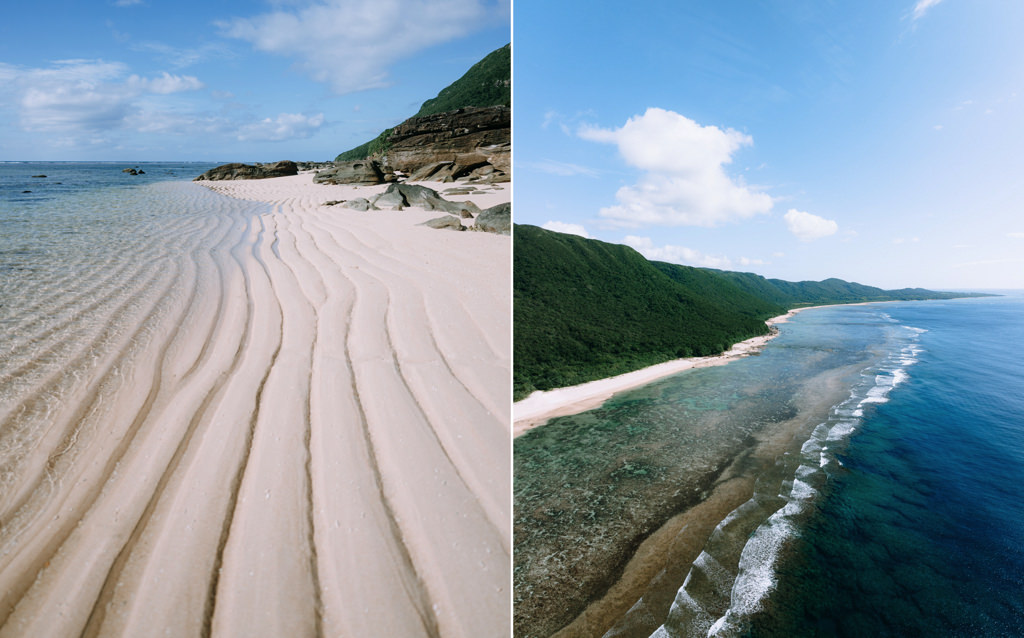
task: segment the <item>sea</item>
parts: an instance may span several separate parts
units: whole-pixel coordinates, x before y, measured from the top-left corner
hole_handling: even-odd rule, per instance
[[[1002,291],[1001,296],[813,308],[795,315],[761,354],[715,368],[696,369],[617,396],[596,411],[554,420],[515,440],[515,568],[518,635],[545,635],[580,614],[571,589],[592,582],[591,601],[623,572],[626,557],[675,514],[708,498],[730,458],[757,482],[752,498],[722,516],[691,564],[666,566],[657,578],[665,587],[667,572],[678,571],[672,592],[646,591],[606,633],[606,638],[629,636],[679,637],[700,636],[1024,636],[1024,379],[1024,291]],[[747,462],[746,452],[783,429],[799,438],[771,464]],[[562,607],[534,609],[536,597],[561,599]],[[710,477],[709,482],[693,485],[693,475]],[[546,615],[560,618],[552,625],[538,621]]]
[[[21,481],[27,454],[60,418],[80,421],[100,412],[106,398],[132,370],[138,354],[179,322],[183,300],[208,298],[214,303],[232,262],[231,251],[241,249],[253,220],[267,205],[231,199],[190,181],[215,165],[202,163],[0,162],[0,525],[10,527],[14,485]],[[62,414],[76,405],[81,405],[81,414]],[[142,174],[124,173],[124,168],[134,168]]]

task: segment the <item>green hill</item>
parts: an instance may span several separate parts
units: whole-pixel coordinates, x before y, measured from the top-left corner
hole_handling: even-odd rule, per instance
[[[783,308],[752,296],[706,271],[664,273],[630,247],[547,231],[534,226],[516,225],[514,229],[513,273],[514,393],[517,399],[537,389],[546,390],[618,374],[680,357],[709,355],[728,349],[737,341],[768,332],[763,320],[783,312]]]
[[[788,282],[748,273],[730,272],[649,261],[630,247],[548,231],[534,226],[515,225],[513,260],[514,399],[522,398],[535,390],[547,390],[611,376],[680,357],[713,355],[728,349],[736,342],[768,332],[764,320],[798,306],[874,301],[963,297],[970,295],[913,289],[890,291],[835,279],[818,282]]]
[[[425,116],[471,106],[482,107],[503,105],[511,106],[511,45],[507,44],[489,54],[475,64],[460,78],[440,91],[438,95],[424,102],[419,110],[413,117]],[[338,155],[334,161],[354,161],[380,155],[387,151],[388,139],[393,129],[389,128],[372,140]]]

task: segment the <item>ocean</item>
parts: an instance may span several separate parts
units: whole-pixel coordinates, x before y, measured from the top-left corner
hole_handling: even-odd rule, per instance
[[[231,263],[230,251],[243,245],[253,218],[266,207],[221,196],[190,181],[212,165],[185,163],[146,163],[140,164],[60,162],[28,163],[0,162],[0,555],[7,539],[17,537],[20,521],[28,521],[51,488],[56,468],[79,453],[73,443],[107,422],[110,399],[132,374],[143,375],[136,365],[141,353],[165,340],[185,318],[183,309],[217,302]],[[38,451],[51,444],[60,447],[63,438],[69,447],[47,460]],[[146,173],[134,176],[121,172],[126,166],[139,167]]]
[[[596,411],[558,419],[515,440],[515,572],[517,636],[545,636],[576,618],[571,635],[638,636],[1024,636],[1024,503],[1016,492],[1024,477],[1024,296],[1013,293],[1000,297],[817,308],[797,314],[761,354],[715,368],[696,369],[614,398]]]
[[[775,586],[744,632],[752,636],[1024,636],[1024,502],[1018,489],[1024,484],[1024,299],[1019,292],[996,298],[878,305],[879,317],[921,331],[900,370],[901,382],[879,402],[866,407],[839,449],[824,455],[828,478],[810,513],[781,553],[774,568]]]

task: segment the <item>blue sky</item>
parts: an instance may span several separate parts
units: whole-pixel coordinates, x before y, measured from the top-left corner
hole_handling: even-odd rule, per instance
[[[837,277],[883,287],[1024,288],[1024,3],[988,0],[739,1],[607,3],[517,1],[514,7],[514,156],[516,221],[630,245],[652,259],[752,272],[793,281]]]
[[[422,102],[462,75],[476,61],[510,41],[510,0],[274,0],[268,1],[56,0],[43,4],[9,3],[0,22],[0,160],[182,160],[227,161],[325,160],[366,141],[415,113]]]

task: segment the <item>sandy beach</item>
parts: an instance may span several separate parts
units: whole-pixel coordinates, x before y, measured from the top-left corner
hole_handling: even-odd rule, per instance
[[[715,356],[677,359],[613,377],[593,381],[575,386],[535,392],[513,404],[514,436],[518,436],[556,417],[581,413],[598,407],[614,395],[620,392],[645,385],[654,381],[689,369],[722,365],[760,351],[778,332],[773,330],[771,334],[748,339],[734,345],[730,350]],[[785,322],[794,315],[805,308],[799,308],[765,321],[771,327]]]
[[[372,195],[386,187],[316,186],[310,174],[266,180],[205,183],[206,187],[232,198],[256,202],[270,212],[217,223],[217,250],[197,252],[152,276],[163,288],[150,305],[124,314],[140,318],[138,326],[82,347],[93,377],[43,379],[18,402],[0,406],[0,423],[8,429],[0,446],[0,636],[481,636],[504,635],[509,628],[510,530],[510,237],[486,233],[437,230],[416,225],[440,214],[419,209],[359,212],[323,203]],[[473,201],[482,209],[510,199],[509,183],[448,199]],[[51,385],[70,388],[53,405]],[[440,191],[453,185],[425,184]]]

